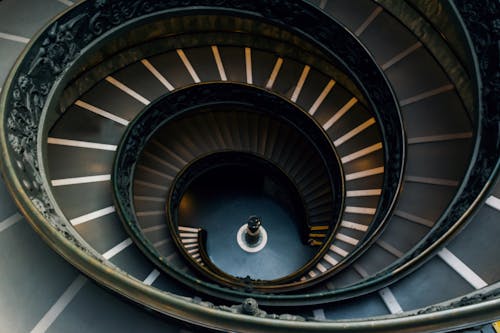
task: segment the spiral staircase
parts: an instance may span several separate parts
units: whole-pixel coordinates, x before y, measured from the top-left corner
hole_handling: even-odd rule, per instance
[[[500,146],[499,1],[425,0],[212,1],[196,0],[145,1],[86,0],[77,3],[67,0],[4,0],[0,2],[1,163],[0,208],[0,332],[212,332],[500,332],[500,242],[500,183],[498,179]]]

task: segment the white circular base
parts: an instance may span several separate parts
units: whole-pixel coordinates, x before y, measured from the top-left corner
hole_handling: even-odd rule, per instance
[[[260,234],[259,241],[251,247],[248,243],[246,243],[245,237],[247,226],[247,224],[243,224],[245,225],[241,226],[237,233],[237,242],[241,249],[242,249],[247,252],[251,253],[255,253],[260,251],[264,248],[267,243],[268,238],[267,233],[264,227],[260,226]]]

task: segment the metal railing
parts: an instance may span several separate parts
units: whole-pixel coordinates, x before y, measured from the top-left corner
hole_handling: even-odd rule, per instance
[[[291,321],[292,317],[277,320],[266,317],[250,316],[195,300],[182,298],[149,287],[122,273],[93,250],[80,238],[60,211],[50,191],[44,171],[43,146],[48,130],[43,122],[57,116],[57,99],[65,86],[76,72],[76,66],[89,59],[92,51],[111,42],[106,52],[110,54],[119,47],[116,38],[127,35],[132,42],[139,35],[133,33],[159,18],[199,15],[204,10],[212,14],[234,15],[265,21],[307,37],[324,53],[350,74],[364,91],[377,112],[378,122],[385,125],[384,132],[385,137],[403,138],[386,145],[387,166],[398,179],[386,179],[388,186],[385,191],[398,193],[404,163],[404,136],[395,99],[382,73],[358,41],[333,20],[307,4],[297,1],[267,1],[261,0],[241,2],[221,0],[214,3],[200,0],[131,1],[127,7],[116,1],[83,1],[56,18],[31,41],[16,63],[6,83],[0,99],[0,121],[1,168],[8,187],[21,210],[35,230],[61,255],[84,273],[111,289],[134,301],[162,313],[208,327],[250,332],[265,331],[286,332],[342,331],[391,332],[428,331],[465,326],[490,320],[500,315],[500,303],[497,285],[489,298],[471,297],[469,302],[410,316],[404,313],[400,315],[345,322],[325,322]],[[497,175],[500,150],[500,137],[497,93],[500,87],[497,65],[498,57],[498,1],[486,0],[482,2],[455,1],[456,6],[468,30],[476,52],[477,85],[475,107],[478,116],[474,153],[466,177],[447,211],[436,224],[429,236],[385,273],[363,282],[362,288],[345,293],[346,297],[377,289],[411,272],[463,226],[484,200],[493,181]],[[390,215],[394,201],[380,203],[387,215],[381,216],[381,222]],[[336,45],[341,40],[344,46],[341,50],[333,50],[330,45]]]

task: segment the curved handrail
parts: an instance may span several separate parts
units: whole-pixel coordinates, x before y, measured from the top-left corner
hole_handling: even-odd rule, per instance
[[[482,85],[479,95],[480,99],[477,103],[481,114],[480,125],[485,127],[483,131],[478,131],[481,136],[476,143],[474,161],[469,170],[467,178],[477,177],[477,180],[464,182],[459,195],[452,204],[460,209],[450,217],[450,221],[457,217],[463,222],[471,215],[472,207],[477,207],[485,197],[488,188],[496,175],[498,167],[498,115],[494,106],[495,97],[494,93],[499,86],[498,80],[490,76],[495,71],[491,64],[495,64],[498,50],[495,45],[496,37],[492,36],[494,25],[493,20],[487,18],[494,15],[492,10],[498,7],[496,2],[490,1],[486,4],[459,3],[458,8],[466,15],[474,12],[474,17],[481,17],[483,22],[466,21],[469,27],[474,27],[473,39],[480,57]],[[159,310],[164,309],[157,301],[161,294],[136,282],[116,274],[110,279],[109,274],[97,259],[91,257],[83,258],[73,241],[60,236],[59,231],[54,232],[55,228],[65,226],[57,221],[51,210],[37,210],[23,200],[30,200],[30,194],[38,194],[38,186],[42,182],[29,183],[40,175],[37,164],[29,154],[31,147],[19,148],[23,144],[34,144],[33,136],[26,135],[27,140],[22,140],[14,147],[10,147],[4,127],[0,131],[3,161],[2,168],[9,181],[9,187],[12,192],[23,191],[15,196],[24,213],[48,242],[59,242],[68,252],[62,254],[85,272],[94,277],[101,275],[100,281],[111,287],[113,280],[124,288],[128,286],[144,293],[144,300],[151,301],[151,307]],[[490,311],[489,316],[499,313],[500,301],[492,300],[483,303],[468,306],[428,316],[423,315],[411,325],[420,324],[445,323],[458,326],[466,322],[484,320],[486,311]],[[250,323],[260,330],[264,327],[277,327],[270,321],[231,314],[214,316],[213,311],[203,311],[200,306],[190,306],[184,301],[176,301],[173,296],[163,298],[173,306],[178,306],[177,317],[186,310],[186,320],[210,322],[209,326],[227,327],[230,322],[234,323],[233,330],[240,319],[247,318],[241,323]],[[5,117],[5,106],[9,98],[19,96],[26,97],[24,89],[31,89],[25,78],[11,74],[8,84],[2,95],[2,116]],[[317,325],[317,329],[307,323],[290,323],[283,321],[278,326],[281,330],[308,329],[312,331],[340,328],[342,326],[333,324]],[[396,327],[405,327],[409,322],[400,318],[383,320],[380,326],[370,321],[369,325],[375,330],[384,327],[387,332]],[[24,179],[23,186],[15,177],[18,171],[13,170],[16,166],[10,155],[14,150],[25,164],[23,172],[32,174]],[[47,93],[51,86],[39,86],[36,95],[32,89],[28,95],[30,101],[40,102]],[[368,327],[356,322],[342,325],[343,328],[360,329]],[[40,104],[35,102],[34,109],[28,109],[29,112],[35,111],[32,121],[39,115]],[[48,219],[54,227],[36,224],[37,219]],[[25,52],[15,68],[19,68],[26,56]],[[472,192],[467,194],[465,190],[467,185],[472,185]],[[13,96],[13,84],[18,86],[18,92]],[[254,330],[248,325],[243,325],[242,330]],[[480,36],[490,36],[490,40],[484,39]],[[220,320],[218,324],[211,320],[216,319]],[[491,103],[490,107],[481,101]],[[96,271],[88,270],[89,266]],[[58,67],[51,70],[59,71]],[[118,291],[117,287],[111,288]],[[13,83],[15,77],[17,83]]]

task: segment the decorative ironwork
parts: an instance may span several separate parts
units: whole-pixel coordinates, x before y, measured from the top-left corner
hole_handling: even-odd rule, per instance
[[[368,95],[377,112],[378,123],[387,124],[383,129],[385,137],[402,138],[401,125],[394,99],[381,72],[359,43],[334,21],[311,6],[298,1],[286,0],[269,1],[189,0],[165,1],[115,1],[98,0],[83,2],[54,21],[30,46],[19,62],[16,72],[8,81],[3,93],[1,142],[6,151],[1,152],[8,158],[1,162],[7,180],[16,191],[22,191],[32,202],[23,204],[29,208],[27,214],[33,216],[36,209],[47,221],[33,221],[34,224],[48,222],[66,239],[83,249],[74,238],[72,229],[67,227],[65,220],[57,215],[46,191],[39,164],[41,159],[37,151],[37,135],[43,120],[41,116],[55,82],[61,79],[81,53],[90,48],[105,34],[145,15],[172,8],[187,9],[195,5],[198,12],[204,8],[208,11],[231,11],[235,14],[247,15],[285,27],[293,27],[294,31],[314,40],[320,48],[344,65],[347,71],[352,73]],[[500,89],[500,80],[497,67],[498,63],[499,5],[497,0],[485,0],[481,2],[453,0],[467,27],[476,51],[479,86],[477,100],[478,120],[476,149],[468,173],[457,195],[446,213],[438,222],[430,235],[408,257],[404,257],[388,274],[376,277],[362,286],[374,289],[390,282],[394,277],[392,271],[419,257],[427,247],[446,237],[469,217],[497,174],[500,149],[498,102],[497,93]],[[391,170],[387,174],[397,174],[400,178],[404,162],[404,143],[396,140],[385,145],[386,165]],[[396,194],[400,185],[397,178],[386,178],[387,192]],[[102,272],[102,276],[93,275],[99,280],[110,284],[117,272]],[[395,203],[387,199],[379,205],[388,213],[379,220],[384,221]],[[76,263],[83,258],[83,254],[71,254],[70,259]],[[135,288],[131,283],[123,282],[123,290],[131,290]],[[87,266],[88,274],[98,267],[89,262]],[[21,194],[16,197],[23,202],[26,198]],[[481,298],[474,298],[472,302],[481,302]],[[17,180],[22,184],[18,189]],[[336,49],[336,44],[344,47]]]
[[[200,298],[196,297],[192,298],[178,296],[185,300],[204,307],[208,308],[236,314],[242,314],[256,317],[274,319],[293,321],[302,322],[306,321],[307,319],[301,316],[289,314],[269,314],[265,311],[259,308],[258,302],[252,298],[248,298],[244,300],[241,304],[229,306],[223,305],[217,306],[210,302],[204,301]]]
[[[477,304],[486,301],[494,299],[499,299],[500,295],[500,289],[496,289],[485,293],[479,292],[463,297],[456,301],[451,302],[447,304],[441,305],[434,305],[423,309],[416,312],[415,315],[425,314],[452,309],[469,305]]]

